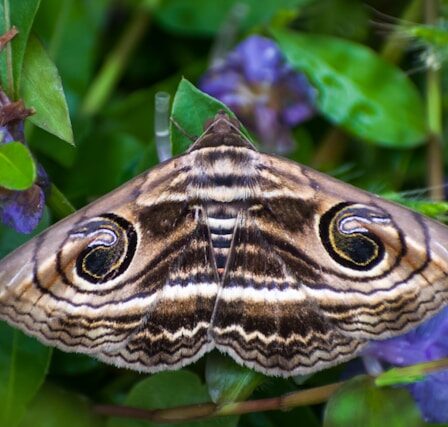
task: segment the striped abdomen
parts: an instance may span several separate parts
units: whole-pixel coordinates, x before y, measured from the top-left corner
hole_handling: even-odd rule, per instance
[[[207,218],[216,265],[219,275],[222,276],[226,265],[232,242],[233,235],[237,220],[238,212],[238,208],[235,204],[219,203],[213,203],[206,207]]]

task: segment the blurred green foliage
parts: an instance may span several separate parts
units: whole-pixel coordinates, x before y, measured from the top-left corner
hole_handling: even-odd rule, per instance
[[[210,49],[236,0],[216,2],[208,0],[5,0],[0,3],[0,33],[14,24],[21,32],[0,55],[0,74],[2,86],[14,101],[20,97],[37,112],[26,124],[27,141],[34,156],[45,168],[56,187],[78,208],[96,199],[142,171],[158,163],[154,141],[154,94],[161,89],[174,96],[173,117],[189,134],[199,135],[205,120],[223,106],[200,92],[182,76],[195,84],[208,67]],[[401,30],[399,20],[385,33],[370,25],[404,13],[411,0],[389,2],[371,0],[368,8],[356,0],[240,0],[248,10],[238,27],[238,38],[257,33],[275,37],[294,68],[305,73],[318,90],[318,116],[295,131],[297,146],[290,158],[305,161],[355,185],[377,192],[443,219],[447,204],[428,203],[423,196],[408,198],[399,195],[399,191],[426,187],[427,164],[425,140],[428,134],[424,96],[425,63],[420,63],[422,56],[410,37],[396,47],[404,57],[400,66],[381,58],[382,46],[393,33],[421,35],[424,28],[426,47],[446,49],[444,42],[430,45],[441,29],[429,27]],[[0,427],[57,426],[144,426],[150,423],[101,417],[93,412],[92,403],[129,404],[147,408],[169,407],[189,403],[246,399],[250,396],[264,398],[335,381],[342,368],[334,368],[305,380],[300,386],[291,380],[266,378],[239,367],[215,354],[188,369],[150,376],[117,369],[83,356],[54,351],[50,364],[50,350],[2,323],[0,327]],[[369,379],[356,377],[330,400],[323,415],[322,406],[296,409],[290,412],[253,414],[187,425],[258,426],[367,426],[425,426],[406,390],[376,389]],[[0,186],[17,189],[30,186],[36,174],[26,147],[14,145],[0,146]],[[5,255],[32,236],[22,236],[0,225],[0,256]],[[61,197],[53,200],[39,228],[44,228],[70,209],[61,207]],[[176,126],[172,126],[173,151],[178,155],[191,143]],[[447,104],[444,69],[439,92],[443,105]],[[417,68],[423,71],[409,76],[408,71]],[[438,161],[446,162],[446,153]]]
[[[356,377],[352,381],[336,392],[329,403],[326,408],[323,425],[325,427],[354,426],[377,427],[377,426],[400,427],[421,427],[426,424],[420,419],[417,409],[413,403],[412,399],[405,390],[379,388],[374,386],[373,380],[366,377]],[[396,414],[399,408],[400,413]]]

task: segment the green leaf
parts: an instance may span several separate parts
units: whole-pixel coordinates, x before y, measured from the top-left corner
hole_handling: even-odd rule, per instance
[[[28,119],[37,126],[73,145],[73,134],[67,105],[62,85],[57,69],[40,42],[34,37],[30,37],[24,59],[21,92],[23,98],[27,107],[33,107],[37,112]]]
[[[0,34],[4,34],[11,26],[16,26],[20,33],[11,42],[11,51],[12,69],[8,71],[7,56],[5,53],[0,54],[0,77],[3,87],[11,98],[15,99],[20,85],[22,69],[25,53],[30,32],[35,16],[40,4],[40,0],[8,0],[0,2]],[[9,76],[12,76],[13,82],[10,81]],[[6,10],[9,9],[9,17]]]
[[[101,427],[105,425],[105,421],[100,416],[93,413],[91,406],[87,399],[77,394],[62,389],[50,384],[45,384],[32,402],[19,427],[97,427]]]
[[[36,166],[31,154],[26,146],[19,142],[12,142],[10,143],[0,145],[0,186],[12,190],[24,190],[32,186],[36,178]]]
[[[51,349],[40,344],[35,339],[31,338],[1,322],[0,325],[0,425],[3,426],[13,427],[17,425],[24,414],[27,406],[36,394],[43,382],[48,368],[51,354]]]
[[[374,385],[374,379],[364,376],[360,376],[352,379],[335,393],[328,402],[325,410],[324,417],[323,427],[376,427],[380,426],[395,427],[422,427],[426,425],[421,418],[419,412],[407,390],[403,389],[399,389],[379,388]]]
[[[171,372],[163,372],[152,376],[136,384],[129,394],[125,402],[125,405],[146,409],[171,408],[179,406],[209,402],[210,398],[207,392],[207,387],[201,383],[199,377],[193,373],[185,370]],[[237,423],[238,417],[225,417],[208,420],[189,422],[180,424],[183,427],[234,427]],[[147,427],[159,425],[152,422],[122,419],[111,419],[108,424],[108,427]],[[173,426],[178,424],[162,424],[165,426]]]
[[[215,34],[221,27],[226,20],[230,18],[231,11],[238,5],[243,15],[240,23],[238,23],[238,30],[242,31],[256,26],[268,24],[273,17],[278,13],[286,9],[297,9],[311,2],[308,0],[264,0],[261,8],[259,0],[228,0],[219,2],[207,0],[197,0],[193,1],[177,0],[164,0],[155,11],[157,19],[170,30],[186,34],[207,35]]]
[[[308,35],[285,31],[272,31],[288,60],[296,70],[304,72],[318,91],[317,106],[322,113],[335,123],[357,136],[381,145],[396,147],[411,147],[423,142],[427,133],[423,103],[415,87],[403,72],[381,58],[368,48],[353,42],[328,36]]]
[[[188,138],[187,134],[193,138],[202,135],[206,121],[213,118],[218,111],[224,110],[233,117],[235,116],[224,104],[212,97],[202,92],[193,85],[187,79],[182,79],[177,90],[173,101],[172,112],[172,118],[176,123],[171,122],[170,127],[171,140],[173,151],[173,155],[181,154],[192,144],[192,140]],[[179,129],[179,125],[181,128],[184,132]]]
[[[218,403],[241,401],[249,397],[255,389],[258,386],[266,380],[266,377],[261,374],[249,369],[236,364],[230,357],[221,354],[217,352],[213,352],[207,355],[206,368],[206,381],[208,386],[208,390],[213,402]]]

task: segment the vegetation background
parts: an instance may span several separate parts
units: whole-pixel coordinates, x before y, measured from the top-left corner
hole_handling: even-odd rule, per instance
[[[352,184],[399,201],[444,221],[446,211],[444,166],[448,156],[443,148],[444,132],[443,121],[447,105],[445,63],[448,52],[447,6],[446,1],[388,0],[223,0],[0,0],[0,31],[3,35],[14,24],[20,32],[0,53],[1,86],[12,101],[21,99],[37,113],[25,121],[26,146],[13,148],[0,144],[0,187],[0,203],[5,203],[11,192],[36,186],[36,161],[44,168],[52,184],[45,186],[47,207],[37,229],[30,234],[20,233],[6,225],[0,226],[0,258],[76,208],[80,208],[159,162],[154,131],[154,96],[161,90],[175,96],[173,115],[187,132],[198,136],[205,120],[222,107],[191,86],[182,76],[197,86],[210,67],[213,49],[231,50],[241,41],[256,34],[275,40],[295,71],[304,73],[315,89],[313,118],[291,128],[295,143],[285,155]],[[307,378],[289,379],[267,378],[236,366],[227,358],[214,354],[181,371],[147,375],[107,366],[91,358],[50,349],[0,323],[0,426],[126,427],[156,425],[149,422],[115,418],[95,412],[95,404],[136,406],[151,409],[205,402],[268,398],[333,383],[363,372],[362,365],[354,363],[333,368]],[[366,376],[353,378],[326,404],[328,396],[321,394],[318,405],[298,407],[289,411],[259,412],[188,423],[184,425],[264,427],[277,426],[426,426],[407,388],[379,388]],[[180,153],[189,143],[175,128],[172,140],[174,153]],[[7,174],[7,162],[15,162],[20,173]],[[235,15],[236,5],[246,5],[242,16]],[[377,90],[386,81],[391,84],[387,92]]]

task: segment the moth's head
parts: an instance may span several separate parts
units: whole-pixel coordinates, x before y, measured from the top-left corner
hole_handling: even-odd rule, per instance
[[[237,147],[243,147],[255,150],[254,146],[241,131],[240,122],[235,118],[230,116],[224,111],[222,110],[217,113],[213,119],[207,120],[204,124],[204,132],[190,148],[188,152],[208,147],[218,147],[222,146]]]
[[[216,134],[225,134],[231,132],[235,132],[240,133],[241,128],[240,123],[237,119],[228,115],[224,110],[220,110],[212,119],[207,120],[204,124],[204,133],[208,133],[212,132]]]

